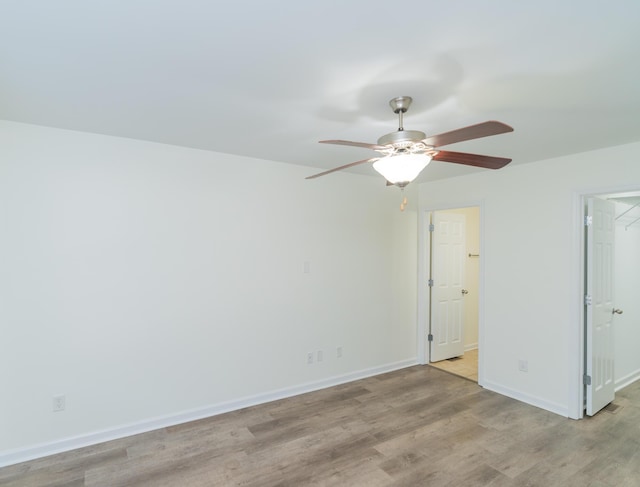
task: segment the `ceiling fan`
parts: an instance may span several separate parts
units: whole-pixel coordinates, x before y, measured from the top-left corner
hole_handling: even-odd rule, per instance
[[[378,139],[377,144],[356,142],[341,140],[324,140],[319,143],[353,146],[372,149],[381,155],[375,157],[361,160],[325,171],[305,178],[312,179],[337,171],[362,164],[372,162],[375,170],[385,177],[388,185],[393,185],[403,188],[415,179],[431,160],[454,163],[491,169],[500,169],[512,161],[508,158],[497,157],[450,151],[439,150],[439,147],[455,143],[513,131],[512,127],[497,121],[489,121],[428,137],[423,132],[403,129],[403,115],[407,111],[413,99],[408,96],[402,96],[391,99],[389,103],[394,113],[399,115],[399,127],[397,131],[384,135]]]

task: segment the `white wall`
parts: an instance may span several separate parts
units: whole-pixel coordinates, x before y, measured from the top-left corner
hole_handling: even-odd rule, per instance
[[[617,223],[615,235],[615,268],[614,285],[615,307],[623,310],[623,314],[614,316],[615,375],[616,390],[640,378],[640,301],[637,296],[640,289],[640,221],[625,230],[626,223]],[[620,214],[630,206],[618,203],[616,214]]]
[[[0,121],[0,364],[2,391],[0,406],[0,465],[50,452],[283,396],[416,362],[416,211],[398,212],[399,194],[372,178],[341,173],[308,182],[303,179],[314,170],[266,161],[152,143]],[[66,411],[52,413],[52,396],[66,394]],[[324,362],[306,365],[307,352],[324,350]],[[345,356],[338,360],[335,350],[342,345]],[[311,272],[302,272],[307,261]]]
[[[636,143],[529,164],[508,166],[500,171],[483,171],[467,176],[420,184],[420,206],[425,209],[464,206],[470,201],[481,201],[483,213],[483,299],[481,303],[481,325],[480,348],[483,364],[480,382],[483,386],[567,416],[578,417],[580,408],[578,404],[582,323],[581,319],[580,258],[580,194],[603,192],[613,189],[640,188],[640,144]],[[518,360],[528,360],[528,372],[518,371]]]

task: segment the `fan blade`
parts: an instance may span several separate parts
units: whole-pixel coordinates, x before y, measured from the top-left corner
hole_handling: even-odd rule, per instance
[[[379,158],[369,158],[371,159],[366,159],[347,164],[342,166],[338,167],[319,173],[305,178],[306,179],[313,179],[330,173],[351,167],[361,164],[369,162],[374,162]]]
[[[433,160],[460,164],[491,169],[499,169],[510,163],[512,159],[508,158],[497,157],[450,151],[439,151],[433,158]]]
[[[350,146],[361,147],[370,149],[375,150],[379,150],[386,149],[387,147],[375,144],[357,142],[342,140],[324,140],[318,142],[321,143],[339,145],[345,145]]]
[[[434,147],[438,147],[451,144],[458,142],[480,138],[488,136],[496,135],[513,131],[513,128],[501,122],[495,121],[489,121],[473,125],[448,132],[437,135],[427,137],[422,141],[426,144]]]

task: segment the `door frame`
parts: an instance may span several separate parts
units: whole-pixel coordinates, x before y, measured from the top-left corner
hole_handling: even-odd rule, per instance
[[[584,306],[584,300],[586,276],[585,251],[586,247],[585,222],[587,198],[599,196],[598,195],[640,191],[640,186],[636,184],[594,188],[574,192],[574,215],[575,220],[574,243],[573,248],[577,250],[573,265],[576,269],[574,273],[576,277],[575,288],[574,309],[577,310],[573,335],[575,339],[570,341],[570,348],[568,356],[570,357],[569,372],[569,417],[573,419],[581,419],[585,417],[585,404],[586,392],[583,383],[583,377],[585,373],[586,323],[586,316]]]
[[[429,218],[431,213],[439,211],[455,210],[460,208],[477,207],[479,211],[479,255],[478,304],[478,384],[483,387],[484,377],[484,356],[483,352],[484,344],[484,271],[485,267],[484,254],[484,234],[485,210],[483,201],[475,200],[441,206],[427,206],[420,209],[418,221],[418,280],[417,287],[418,291],[417,310],[417,356],[419,364],[424,365],[429,364],[429,351],[426,345],[427,340],[430,309],[430,301],[428,283],[428,277],[430,273],[430,260],[431,250],[428,235]]]

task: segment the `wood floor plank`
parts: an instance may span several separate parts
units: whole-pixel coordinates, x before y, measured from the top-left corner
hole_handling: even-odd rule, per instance
[[[183,486],[187,487],[382,486],[490,486],[494,487],[545,486],[637,487],[640,483],[640,381],[616,393],[616,408],[576,422],[485,390],[470,381],[427,366],[417,366],[282,400],[44,458],[0,469],[0,487],[156,487]]]
[[[35,461],[25,465],[32,465],[26,471],[13,477],[0,480],[0,486],[6,487],[23,486],[65,486],[72,487],[84,485],[85,471],[95,465],[108,465],[126,458],[126,449],[118,447],[104,450],[89,448],[82,452],[78,451],[56,455],[57,461],[52,461],[53,457],[49,457],[46,462]]]

